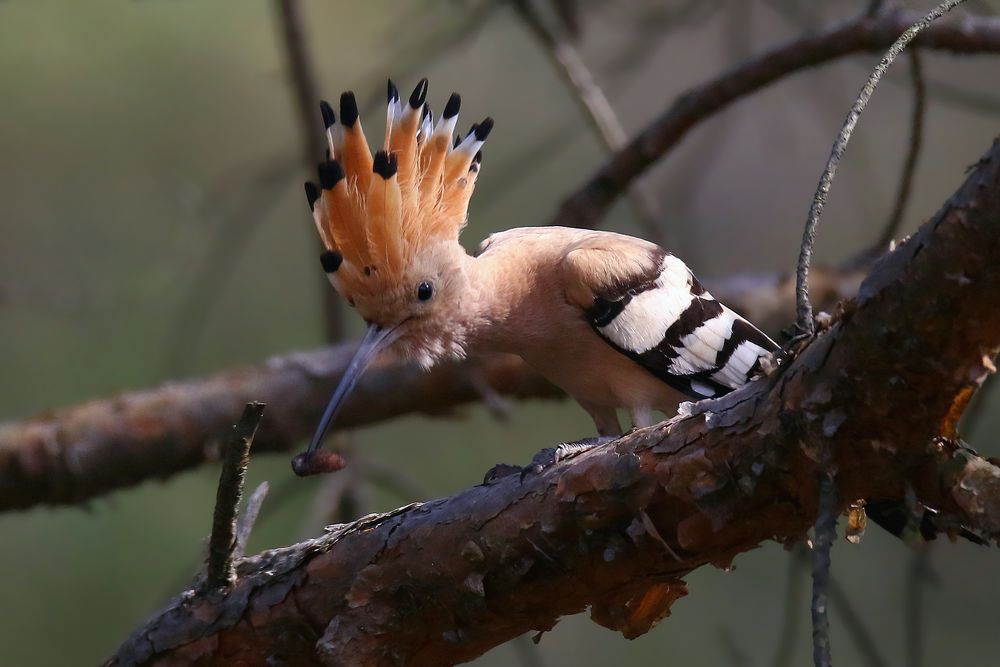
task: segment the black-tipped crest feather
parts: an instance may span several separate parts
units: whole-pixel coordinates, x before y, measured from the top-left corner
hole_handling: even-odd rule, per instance
[[[386,180],[391,178],[397,173],[397,158],[395,154],[387,154],[383,149],[375,153],[373,160],[373,172],[377,174]]]
[[[316,201],[320,198],[321,194],[319,187],[314,183],[306,181],[304,185],[304,188],[310,210],[314,209]]]
[[[335,273],[343,261],[343,257],[339,252],[328,250],[320,255],[321,265],[326,273]]]
[[[336,118],[333,109],[327,101],[320,101],[320,109],[324,124],[325,129],[329,129],[336,122]]]
[[[475,137],[477,141],[485,141],[493,128],[494,124],[492,117],[487,117],[480,123],[474,126]]]
[[[449,119],[455,116],[459,113],[461,105],[461,99],[460,95],[456,93],[452,93],[444,109],[443,118]]]
[[[336,185],[344,176],[344,172],[342,167],[339,162],[335,160],[319,163],[318,170],[320,184],[323,189],[333,189]]]
[[[340,102],[340,112],[341,122],[344,127],[349,128],[355,124],[359,115],[357,103],[354,93],[350,90],[341,95]]]
[[[425,101],[428,89],[428,80],[424,77],[417,85],[413,91],[409,99],[409,105],[414,109],[416,109],[423,105]]]

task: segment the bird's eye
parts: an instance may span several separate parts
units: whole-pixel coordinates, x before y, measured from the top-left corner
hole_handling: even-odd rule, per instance
[[[433,287],[429,282],[425,281],[420,283],[417,289],[417,296],[419,300],[423,301],[427,301],[432,297],[433,293]]]

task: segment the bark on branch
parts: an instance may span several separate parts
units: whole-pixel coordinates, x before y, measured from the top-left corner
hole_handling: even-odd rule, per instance
[[[965,183],[928,224],[875,266],[854,300],[788,366],[721,399],[697,403],[673,420],[637,432],[524,480],[515,475],[445,498],[335,527],[316,540],[264,553],[239,564],[237,586],[226,596],[186,593],[127,641],[112,664],[214,660],[342,665],[442,665],[467,660],[520,633],[550,629],[561,616],[590,609],[592,619],[629,637],[641,634],[669,612],[671,603],[688,592],[681,577],[702,565],[727,566],[734,556],[766,540],[800,540],[816,516],[819,447],[831,453],[840,502],[861,498],[901,499],[911,488],[920,499],[994,539],[1000,536],[1000,469],[961,446],[953,429],[968,399],[991,371],[1000,339],[1000,215],[1000,141],[975,166]]]
[[[254,453],[288,451],[311,434],[357,343],[351,342],[337,347],[275,357],[259,366],[230,371],[198,380],[170,383],[154,389],[125,394],[0,425],[0,511],[30,507],[39,504],[74,504],[149,479],[161,479],[218,458],[231,426],[231,419],[247,402],[259,400],[269,405],[268,413],[255,438]],[[366,373],[338,419],[338,428],[358,427],[411,413],[439,415],[482,398],[484,385],[503,396],[520,399],[561,397],[561,393],[514,357],[489,357],[441,367],[427,374],[408,366],[385,364]],[[794,317],[794,276],[746,276],[707,283],[714,294],[766,329],[775,331]],[[814,270],[812,289],[816,304],[828,307],[854,294],[863,274],[856,268],[847,270]]]

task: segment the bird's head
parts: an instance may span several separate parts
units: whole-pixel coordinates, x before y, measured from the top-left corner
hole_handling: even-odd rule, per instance
[[[363,132],[354,95],[350,91],[341,95],[339,123],[329,103],[320,103],[330,154],[318,167],[319,185],[306,183],[306,194],[325,250],[320,261],[333,287],[367,321],[369,329],[333,396],[309,449],[316,450],[338,409],[366,367],[387,348],[428,367],[441,358],[461,354],[463,343],[461,330],[451,325],[467,285],[464,251],[458,241],[481,164],[481,148],[494,123],[490,117],[475,125],[464,137],[454,138],[461,99],[452,93],[438,121],[426,103],[427,81],[422,79],[407,101],[401,100],[395,86],[389,81],[386,128],[382,148],[372,155]]]

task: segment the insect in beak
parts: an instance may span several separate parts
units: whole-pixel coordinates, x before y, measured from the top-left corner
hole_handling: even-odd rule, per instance
[[[382,350],[388,347],[399,335],[392,335],[397,331],[397,327],[389,328],[371,323],[366,333],[343,375],[326,408],[310,444],[305,452],[296,456],[292,462],[293,471],[300,476],[306,476],[324,471],[323,466],[317,465],[314,459],[330,427],[347,397],[353,389],[364,372]]]

